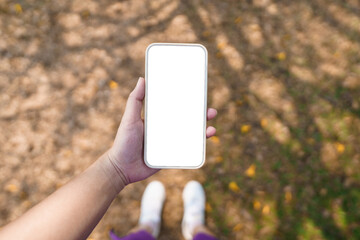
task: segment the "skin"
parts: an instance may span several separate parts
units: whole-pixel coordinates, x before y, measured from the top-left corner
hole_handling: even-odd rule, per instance
[[[140,77],[136,86],[129,96],[124,114],[115,139],[113,146],[88,168],[81,174],[64,186],[59,189],[19,218],[2,228],[0,232],[0,239],[35,239],[39,240],[46,239],[60,240],[67,239],[86,239],[103,216],[114,199],[121,190],[127,185],[145,179],[160,170],[152,169],[146,166],[143,159],[143,150],[144,124],[141,118],[141,111],[145,94],[145,80]],[[207,120],[213,119],[217,113],[215,109],[209,108],[207,114]],[[216,131],[214,127],[209,126],[206,130],[206,135],[208,138],[214,135]]]

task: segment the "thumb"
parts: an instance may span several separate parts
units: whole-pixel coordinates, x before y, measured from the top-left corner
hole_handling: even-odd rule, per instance
[[[140,77],[135,87],[131,93],[130,94],[127,102],[125,111],[124,115],[124,119],[129,122],[133,122],[138,120],[141,119],[141,112],[143,104],[143,100],[145,96],[145,82],[144,78]]]

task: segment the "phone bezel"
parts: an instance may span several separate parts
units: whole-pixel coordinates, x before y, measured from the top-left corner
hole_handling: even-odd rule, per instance
[[[207,50],[204,46],[200,44],[180,43],[152,43],[147,47],[145,57],[145,98],[144,121],[144,161],[147,166],[151,168],[160,169],[196,169],[200,168],[204,165],[206,156],[206,131],[207,109],[207,94],[208,78],[207,74],[208,64],[208,54]],[[154,46],[177,46],[200,47],[205,53],[205,67],[204,65],[205,72],[204,77],[205,75],[204,94],[204,114],[203,137],[203,149],[202,160],[200,164],[196,166],[155,166],[150,164],[147,159],[147,111],[148,107],[147,102],[147,95],[148,89],[146,84],[148,77],[148,57],[150,48]]]

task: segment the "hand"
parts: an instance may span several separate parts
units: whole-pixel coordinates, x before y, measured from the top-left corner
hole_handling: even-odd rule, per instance
[[[142,118],[141,120],[141,111],[143,104],[143,100],[145,96],[145,79],[140,77],[135,88],[130,94],[127,102],[125,111],[113,145],[107,154],[108,159],[116,170],[125,185],[145,179],[160,170],[158,169],[148,168],[144,162],[143,155],[144,129],[144,123]],[[207,120],[211,120],[217,115],[217,111],[210,107],[207,112]],[[211,137],[215,134],[216,130],[214,127],[210,126],[206,130],[207,139]]]

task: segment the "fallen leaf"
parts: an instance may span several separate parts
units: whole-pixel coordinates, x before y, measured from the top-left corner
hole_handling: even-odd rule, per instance
[[[284,36],[283,34],[282,40],[287,41],[291,40],[291,35],[289,34],[285,34]]]
[[[25,200],[29,197],[27,192],[25,191],[21,191],[19,195],[19,196],[21,200]]]
[[[90,12],[87,10],[85,10],[81,12],[81,16],[85,19],[86,19],[90,16]]]
[[[256,210],[260,210],[261,208],[261,204],[258,200],[254,200],[253,205],[254,209]]]
[[[214,136],[210,138],[210,141],[215,144],[219,144],[220,143],[220,139],[216,136]]]
[[[234,21],[235,24],[238,24],[242,22],[242,18],[241,17],[237,17]]]
[[[221,42],[217,44],[217,48],[220,50],[225,48],[226,44],[225,42]]]
[[[238,99],[237,101],[236,99],[236,104],[237,106],[241,106],[243,103],[243,101]]]
[[[286,59],[286,53],[284,52],[279,52],[279,54],[278,52],[276,56],[278,60],[283,61]]]
[[[19,190],[18,186],[14,184],[7,184],[5,187],[5,191],[12,193],[17,193]]]
[[[285,194],[285,201],[286,203],[290,203],[292,200],[292,193],[290,191],[286,191]]]
[[[240,189],[236,182],[233,181],[229,183],[229,188],[232,192],[236,193],[239,193],[240,191]]]
[[[203,31],[202,34],[203,37],[210,37],[211,36],[211,32],[207,30],[205,31]]]
[[[340,53],[338,52],[336,52],[332,55],[336,58],[338,58],[340,55]]]
[[[210,204],[211,203],[206,203],[205,209],[207,213],[208,211],[208,213],[212,212],[213,209],[212,208]]]
[[[25,208],[27,209],[31,207],[32,203],[28,200],[24,200],[26,201],[23,201],[21,205]]]
[[[337,142],[336,144],[335,142],[335,147],[338,153],[342,154],[345,150],[345,145],[341,143]]]
[[[251,125],[242,125],[241,128],[241,133],[246,133],[250,131],[251,129]]]
[[[269,205],[265,205],[262,210],[262,212],[264,215],[268,215],[270,212],[270,206]]]
[[[268,123],[267,119],[263,118],[264,119],[261,119],[260,123],[263,128],[265,128],[268,124]]]
[[[232,230],[234,231],[232,232],[237,232],[241,230],[243,228],[243,224],[239,223],[235,225]]]
[[[220,59],[223,58],[223,54],[221,52],[217,52],[216,54],[216,58]]]
[[[64,157],[70,157],[72,155],[72,151],[70,150],[65,150],[64,155]]]
[[[217,163],[220,163],[224,161],[222,160],[224,160],[222,156],[217,156],[215,159],[216,164]]]
[[[22,6],[21,5],[17,3],[17,4],[14,5],[15,11],[17,14],[21,14],[23,11]]]
[[[104,230],[104,235],[107,236],[108,236],[109,231],[110,231],[115,228],[114,227],[112,224],[108,224],[108,226],[107,224]]]
[[[244,94],[243,97],[244,102],[249,102],[249,95],[248,94]]]
[[[109,87],[112,89],[116,89],[118,87],[118,83],[112,80],[109,82]]]
[[[255,176],[256,168],[256,167],[253,163],[245,172],[245,174],[249,177],[253,177]]]
[[[309,145],[313,145],[315,142],[314,138],[307,138],[306,141]]]
[[[327,193],[327,189],[326,188],[322,188],[320,191],[320,195],[323,196],[325,196]]]

